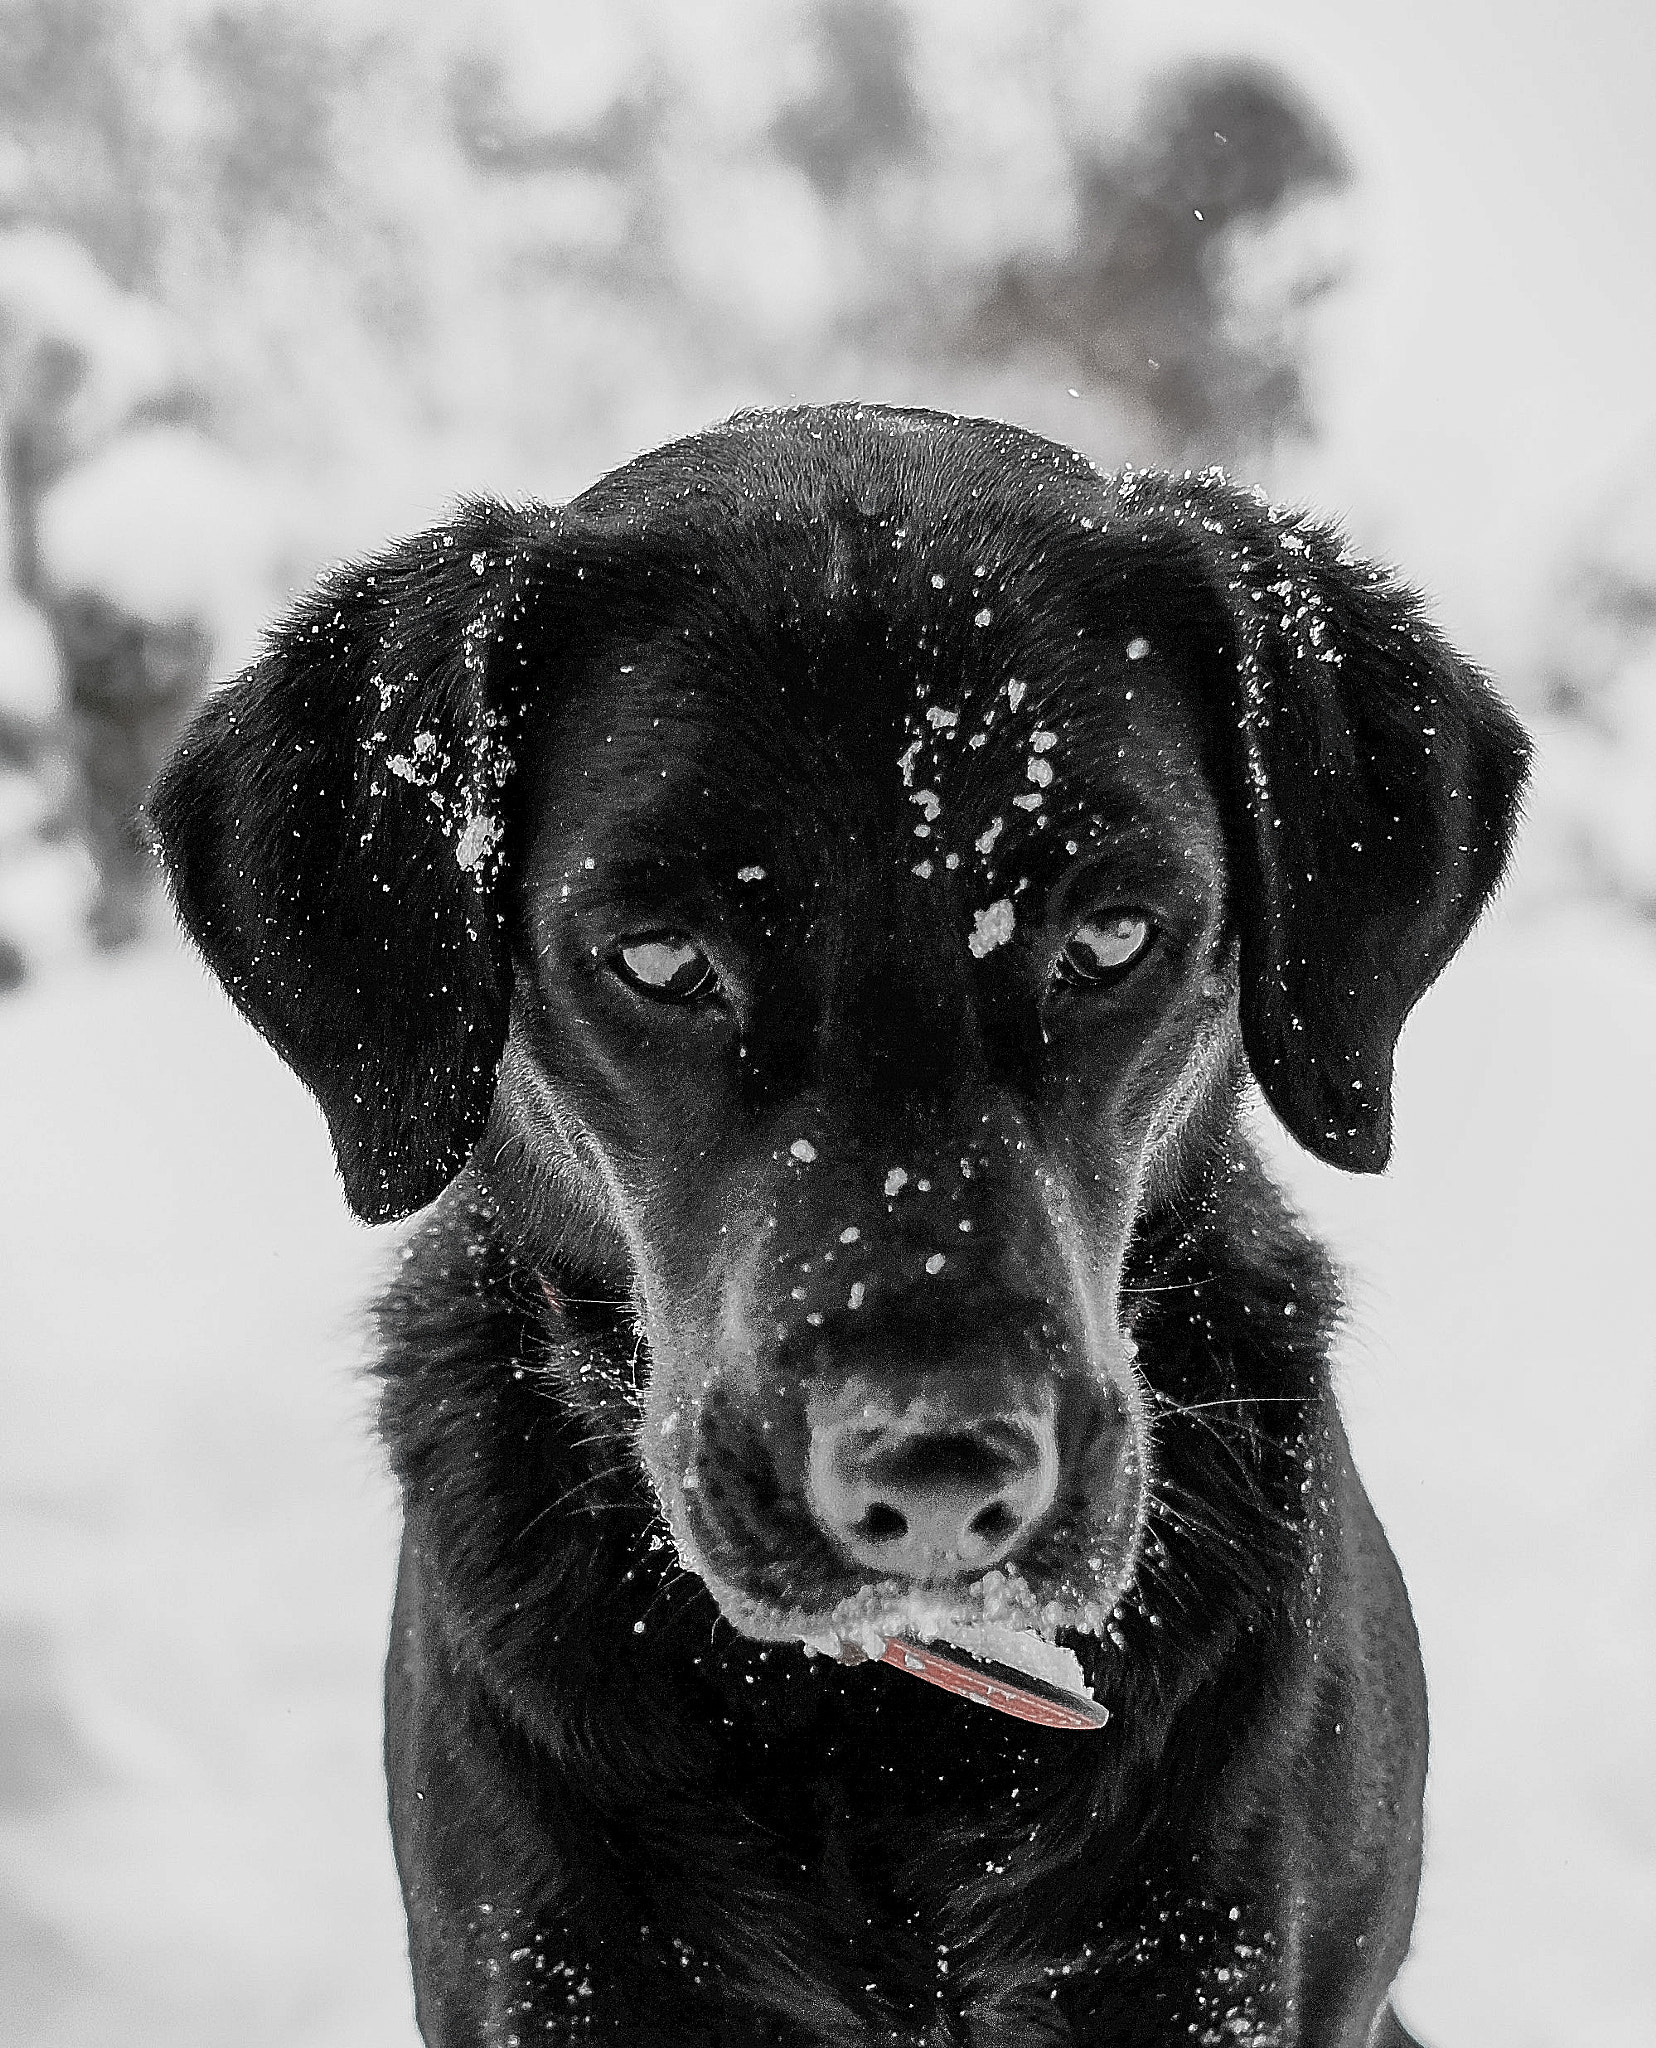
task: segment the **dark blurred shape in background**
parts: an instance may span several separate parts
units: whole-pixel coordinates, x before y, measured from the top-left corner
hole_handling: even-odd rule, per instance
[[[1552,750],[1552,815],[1543,821],[1557,840],[1558,882],[1623,909],[1656,929],[1656,441],[1648,441],[1625,460],[1560,570],[1542,662],[1543,706],[1560,724]]]
[[[772,125],[777,153],[803,171],[830,203],[843,198],[854,183],[874,172],[915,161],[926,146],[924,115],[915,81],[912,39],[902,14],[885,0],[822,0],[810,18],[809,31],[817,47],[818,75],[811,89],[785,108]]]
[[[1304,374],[1304,312],[1341,280],[1339,257],[1281,265],[1302,209],[1343,190],[1350,168],[1329,124],[1281,77],[1257,65],[1201,63],[1184,66],[1160,84],[1141,123],[1108,154],[1095,148],[1077,157],[1075,237],[1057,260],[1011,258],[992,282],[974,338],[1008,353],[1033,347],[1047,356],[1051,373],[1083,376],[1129,394],[1150,417],[1171,458],[1189,462],[1259,459],[1284,437],[1316,432]]]

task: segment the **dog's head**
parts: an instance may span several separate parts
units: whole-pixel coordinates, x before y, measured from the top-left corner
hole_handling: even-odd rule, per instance
[[[263,662],[208,702],[150,804],[182,917],[239,1004],[319,1097],[353,1207],[379,1220],[428,1202],[472,1160],[508,1201],[530,1254],[632,1299],[651,1363],[640,1450],[682,1550],[749,1634],[828,1637],[937,1613],[1097,1627],[1130,1575],[1145,1502],[1147,1433],[1120,1282],[1134,1230],[1220,1165],[1247,1070],[1299,1142],[1342,1167],[1375,1171],[1388,1154],[1392,1049],[1404,1017],[1464,937],[1502,872],[1526,750],[1517,726],[1388,575],[1215,477],[1101,476],[1079,458],[1006,426],[848,407],[746,418],[628,465],[560,512],[471,505],[449,526],[336,576],[279,629]]]

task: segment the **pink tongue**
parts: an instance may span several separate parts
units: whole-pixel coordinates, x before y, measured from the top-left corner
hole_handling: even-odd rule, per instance
[[[1108,1709],[1040,1680],[1013,1677],[1004,1667],[985,1668],[961,1650],[940,1651],[936,1646],[894,1637],[886,1641],[879,1661],[960,1697],[966,1698],[1011,1716],[1049,1728],[1079,1731],[1100,1729],[1108,1719]]]

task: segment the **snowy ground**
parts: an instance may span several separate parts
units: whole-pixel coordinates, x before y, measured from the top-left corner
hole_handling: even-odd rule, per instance
[[[0,1332],[0,2039],[34,2048],[412,2048],[414,2037],[380,1786],[377,1688],[394,1538],[389,1491],[364,1427],[354,1311],[387,1246],[347,1220],[309,1102],[185,957],[162,940],[143,954],[69,970],[0,1006],[0,1124],[8,1138]],[[1656,1150],[1656,952],[1616,929],[1507,915],[1484,932],[1411,1028],[1400,1061],[1400,1156],[1386,1183],[1348,1183],[1299,1161],[1291,1178],[1363,1275],[1344,1382],[1362,1462],[1409,1575],[1427,1648],[1435,1715],[1427,1889],[1403,2007],[1441,2048],[1632,2048],[1649,2040],[1648,1960],[1656,1950],[1656,1781],[1648,1714],[1656,1692],[1656,1377],[1646,1311]]]

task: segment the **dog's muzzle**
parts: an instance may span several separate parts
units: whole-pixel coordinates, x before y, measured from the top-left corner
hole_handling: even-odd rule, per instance
[[[830,1349],[755,1386],[745,1375],[715,1379],[667,1442],[672,1479],[661,1490],[686,1560],[709,1582],[728,1618],[753,1636],[807,1638],[832,1633],[831,1616],[880,1612],[895,1633],[903,1616],[948,1609],[969,1618],[994,1586],[1011,1587],[1020,1625],[1098,1627],[1125,1584],[1142,1519],[1145,1463],[1137,1406],[1116,1378],[1037,1346],[1032,1329],[1025,1344],[966,1347],[951,1360],[906,1364],[901,1347]]]

